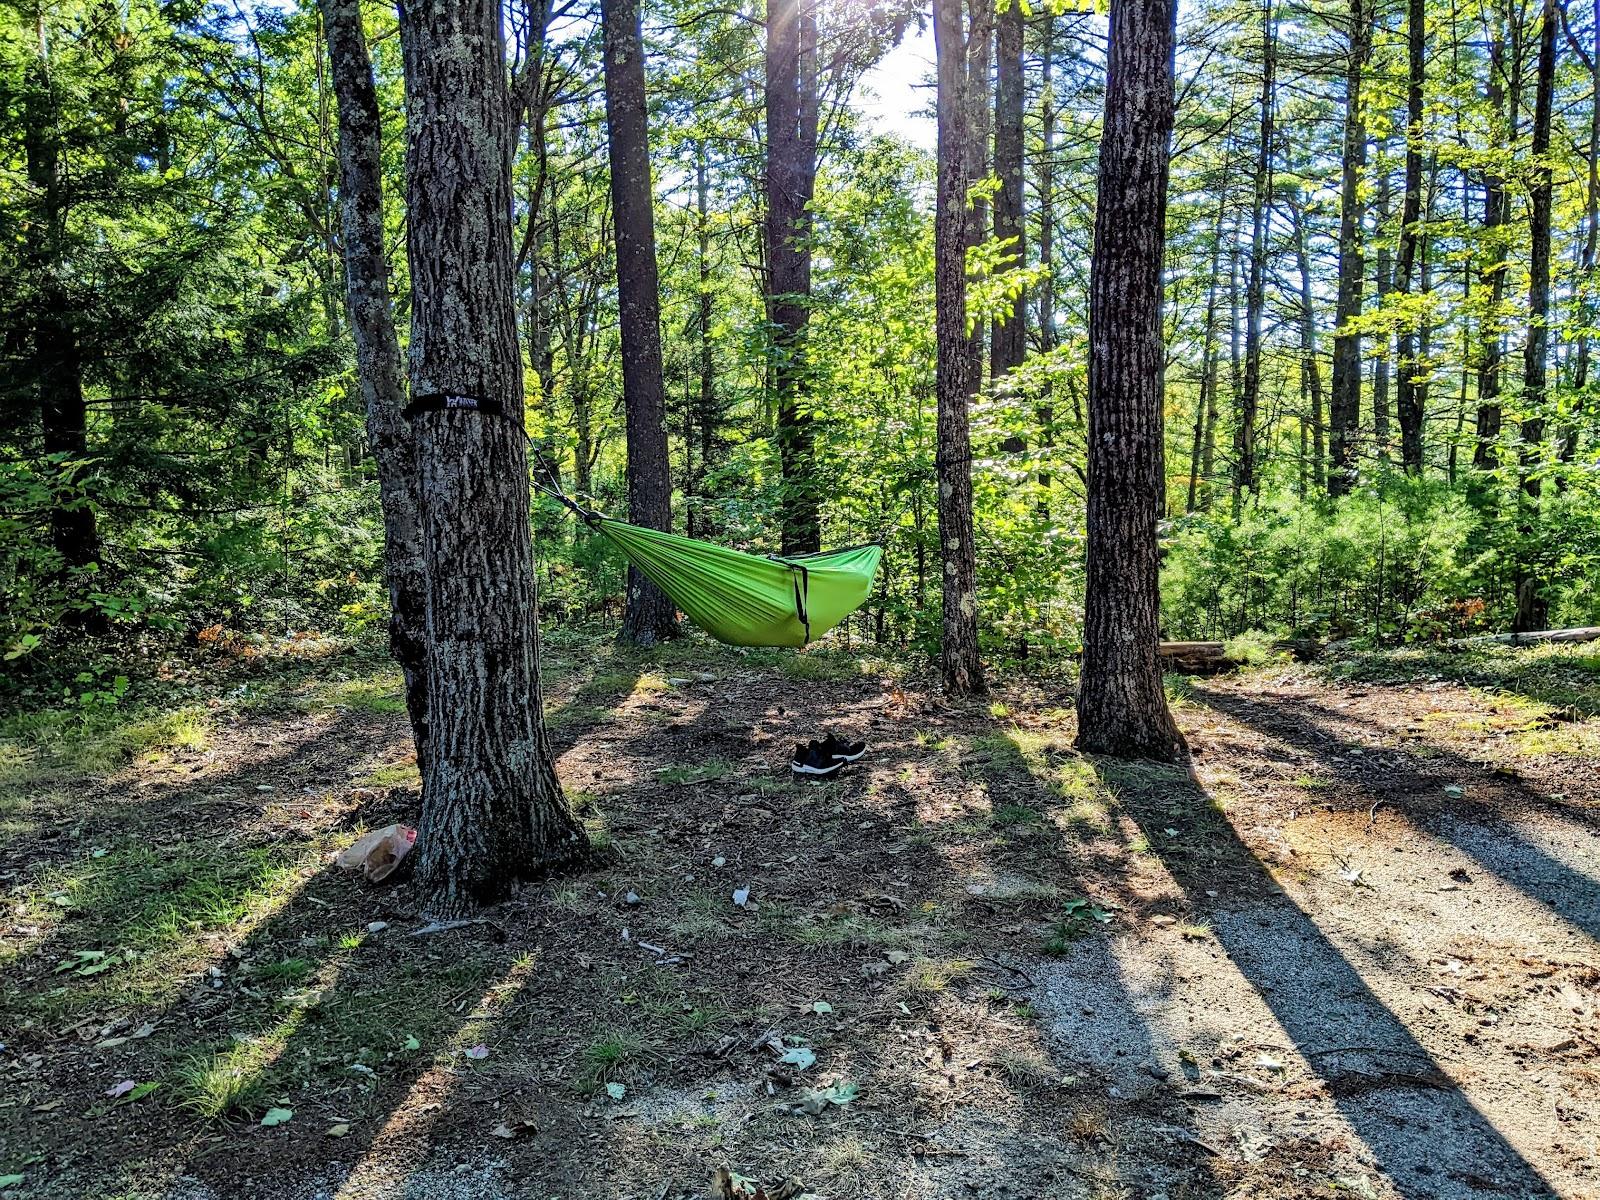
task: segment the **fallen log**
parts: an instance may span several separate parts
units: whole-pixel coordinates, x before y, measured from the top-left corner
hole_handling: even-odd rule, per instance
[[[1242,662],[1227,655],[1224,642],[1161,642],[1158,647],[1158,654],[1164,670],[1187,674],[1213,674],[1238,668]]]
[[[1482,643],[1491,642],[1515,645],[1549,643],[1582,643],[1600,640],[1600,627],[1577,627],[1565,629],[1475,636],[1460,640],[1465,643]]]
[[[1164,641],[1158,644],[1158,654],[1164,670],[1189,674],[1213,674],[1235,669],[1245,664],[1244,660],[1229,655],[1223,641]],[[1321,647],[1318,643],[1305,639],[1289,639],[1272,642],[1274,652],[1287,654],[1300,661],[1310,661],[1320,653]]]

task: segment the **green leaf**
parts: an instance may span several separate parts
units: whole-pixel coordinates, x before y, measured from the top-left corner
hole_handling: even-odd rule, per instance
[[[820,1094],[830,1103],[841,1106],[854,1102],[860,1094],[859,1086],[851,1081],[842,1081],[825,1090]]]
[[[287,1108],[271,1107],[261,1119],[260,1124],[265,1127],[277,1126],[288,1122],[293,1116],[293,1111]]]
[[[626,1086],[619,1082],[606,1083],[606,1091],[609,1097],[614,1101],[620,1102],[626,1094]]]

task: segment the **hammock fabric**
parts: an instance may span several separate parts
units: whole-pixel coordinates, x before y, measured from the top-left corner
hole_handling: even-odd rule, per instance
[[[882,555],[882,546],[874,544],[804,556],[764,557],[638,526],[588,512],[584,522],[609,540],[637,569],[659,586],[690,619],[718,640],[731,645],[755,647],[800,647],[824,635],[868,599]]]

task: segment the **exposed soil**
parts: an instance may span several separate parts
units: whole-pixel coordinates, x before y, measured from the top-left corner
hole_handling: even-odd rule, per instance
[[[415,789],[373,784],[406,769],[404,716],[364,708],[221,712],[212,749],[95,777],[42,782],[0,861],[14,904],[0,919],[0,944],[11,957],[0,1002],[0,1170],[27,1177],[9,1196],[606,1198],[701,1197],[719,1166],[776,1190],[787,1178],[830,1200],[1064,1197],[1600,1197],[1600,722],[1438,681],[1355,686],[1289,668],[1193,683],[1177,712],[1194,751],[1192,770],[1084,761],[1073,753],[1069,696],[1017,689],[989,704],[950,705],[921,682],[867,673],[809,679],[697,647],[669,682],[619,660],[551,687],[560,774],[612,856],[585,874],[542,881],[480,923],[422,936],[407,886],[369,889],[326,862],[357,828],[415,819]],[[77,951],[115,952],[123,928],[100,875],[150,846],[142,870],[205,853],[278,855],[250,910],[197,921],[162,953],[80,977]],[[870,740],[870,755],[835,781],[795,785],[786,768],[792,742],[823,724]],[[221,1116],[201,1117],[178,1071],[197,1052],[238,1055],[261,1084]],[[121,1080],[161,1082],[141,1099],[105,1095]],[[281,1125],[259,1123],[271,1106],[293,1111]]]

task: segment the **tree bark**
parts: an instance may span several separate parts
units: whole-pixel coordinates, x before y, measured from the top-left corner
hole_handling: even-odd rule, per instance
[[[463,410],[421,412],[413,422],[427,591],[426,622],[429,731],[416,877],[422,903],[432,913],[454,915],[505,898],[517,882],[577,857],[586,844],[557,784],[543,721],[523,413],[522,359],[516,333],[511,172],[513,124],[505,72],[500,7],[494,0],[437,0],[400,9],[406,95],[408,244],[412,274],[410,396],[463,396],[502,406],[505,416]]]
[[[1505,277],[1503,234],[1507,201],[1505,181],[1493,165],[1485,171],[1480,282],[1487,295],[1479,333],[1479,358],[1477,372],[1477,406],[1473,468],[1479,471],[1491,471],[1499,464],[1498,440],[1503,419],[1499,397],[1502,344],[1499,310],[1503,300]],[[1506,94],[1503,80],[1505,45],[1499,29],[1490,42],[1487,96],[1490,107],[1497,116],[1506,112]],[[1508,136],[1514,141],[1516,134],[1514,114]]]
[[[696,536],[693,520],[696,502],[703,503],[705,478],[712,464],[720,415],[716,389],[716,378],[711,334],[714,302],[712,276],[707,149],[703,138],[696,146],[696,224],[698,287],[696,321],[699,365],[697,419],[701,453],[699,471],[692,483],[696,498],[689,503],[688,536]]]
[[[780,508],[782,551],[787,554],[812,553],[820,548],[819,486],[815,474],[813,425],[808,405],[805,337],[810,314],[812,212],[817,164],[818,110],[816,49],[817,27],[811,0],[770,0],[767,13],[766,76],[766,205],[765,242],[768,320],[772,331],[771,385],[775,396],[776,430],[783,486]]]
[[[1596,316],[1595,286],[1597,255],[1597,241],[1600,237],[1600,0],[1594,0],[1592,7],[1592,41],[1589,54],[1585,56],[1575,40],[1573,46],[1587,67],[1591,90],[1585,200],[1584,239],[1581,253],[1578,289],[1581,325],[1586,328],[1592,325]],[[1578,335],[1574,357],[1572,406],[1560,434],[1558,456],[1562,463],[1572,463],[1580,446],[1578,420],[1583,408],[1591,357],[1591,340],[1586,331]]]
[[[991,230],[989,204],[983,193],[974,193],[972,187],[990,174],[992,163],[989,148],[992,105],[990,97],[991,55],[994,40],[996,0],[967,0],[968,25],[967,46],[967,102],[969,107],[966,146],[969,213],[966,222],[966,242],[969,252],[982,245]],[[983,388],[986,359],[985,349],[987,329],[979,321],[971,321],[967,336],[968,352],[972,359],[969,370],[973,393]]]
[[[411,432],[401,414],[405,404],[404,368],[395,328],[382,213],[382,126],[372,66],[363,30],[359,0],[320,0],[338,112],[339,189],[346,282],[346,312],[355,347],[358,382],[366,415],[366,435],[376,463],[385,536],[384,565],[390,604],[389,637],[391,653],[402,670],[407,708],[420,769],[425,774],[428,736],[425,632],[427,588],[423,562],[416,474]]]
[[[1529,271],[1529,331],[1524,354],[1523,420],[1520,428],[1522,504],[1519,526],[1525,543],[1530,543],[1538,516],[1541,482],[1537,472],[1544,441],[1550,306],[1551,219],[1553,172],[1549,161],[1554,87],[1558,48],[1556,33],[1558,17],[1555,0],[1543,0],[1531,151],[1532,163],[1529,195],[1530,254]],[[1543,596],[1535,568],[1521,564],[1515,632],[1522,633],[1544,629],[1548,623],[1548,600]]]
[[[1373,289],[1378,309],[1382,310],[1392,289],[1393,266],[1387,231],[1392,212],[1392,184],[1387,157],[1387,139],[1379,138],[1377,145],[1379,163],[1376,200],[1373,216],[1373,227],[1376,237]],[[1387,461],[1390,427],[1391,339],[1387,328],[1381,328],[1373,334],[1376,351],[1372,356],[1371,408],[1374,452],[1379,461]]]
[[[994,121],[994,173],[1000,185],[995,197],[993,227],[996,240],[1010,245],[1009,252],[1016,266],[1025,265],[1023,206],[1023,118],[1024,104],[1023,43],[1024,27],[1021,0],[1008,0],[1006,8],[997,15],[996,50],[996,91]],[[996,380],[1022,364],[1026,350],[1026,315],[1028,310],[1026,294],[1019,294],[1011,313],[995,321],[991,331],[990,376]]]
[[[647,123],[644,57],[638,0],[603,0],[605,98],[612,202],[615,223],[630,523],[670,533],[671,482],[660,330],[660,306]],[[676,607],[657,586],[631,565],[620,640],[643,647],[678,636]]]
[[[65,282],[74,275],[67,267],[66,234],[70,200],[65,178],[59,96],[42,36],[25,73],[26,83],[23,105],[23,135],[27,177],[36,198],[31,216],[36,223],[24,247],[40,285],[32,331],[32,373],[36,383],[44,452],[51,460],[52,488],[49,516],[50,543],[59,561],[54,575],[66,601],[64,622],[86,632],[101,632],[105,619],[90,599],[80,574],[99,565],[101,550],[95,510],[83,484],[84,466],[67,467],[87,457],[87,406],[84,393],[82,350],[74,323],[76,308]]]
[[[938,516],[942,570],[942,672],[945,689],[955,695],[982,694],[986,689],[978,643],[969,403],[977,382],[967,329],[965,264],[972,217],[967,202],[971,167],[968,50],[961,0],[934,0],[934,31],[937,65],[938,166],[935,223],[935,271],[937,380],[936,473],[939,491]]]
[[[1162,270],[1170,137],[1173,123],[1174,0],[1114,0],[1090,281],[1086,609],[1078,714],[1078,749],[1089,752],[1172,761],[1185,745],[1166,704],[1158,656],[1159,614],[1157,525],[1164,499]]]
[[[1326,463],[1324,402],[1323,387],[1305,222],[1305,213],[1298,206],[1291,210],[1294,223],[1296,261],[1299,275],[1302,381],[1310,406],[1309,423],[1312,440],[1311,454],[1312,484],[1320,490],[1326,486]]]
[[[1404,192],[1395,277],[1395,291],[1409,295],[1421,237],[1422,158],[1426,45],[1425,0],[1407,0],[1407,121]],[[1421,475],[1423,468],[1423,428],[1426,398],[1426,378],[1418,376],[1425,368],[1418,358],[1418,331],[1408,322],[1400,332],[1398,347],[1397,417],[1400,429],[1402,467],[1408,474]]]
[[[1364,207],[1359,191],[1366,154],[1366,130],[1361,108],[1361,82],[1371,47],[1371,18],[1364,0],[1348,0],[1349,42],[1346,67],[1345,112],[1340,208],[1339,269],[1330,398],[1330,467],[1327,478],[1328,494],[1338,496],[1350,492],[1358,472],[1355,441],[1359,424],[1362,367],[1359,335],[1349,325],[1361,315],[1365,264],[1361,228]]]
[[[1243,390],[1240,395],[1234,445],[1235,454],[1233,500],[1235,514],[1239,511],[1244,494],[1258,494],[1256,426],[1259,405],[1267,236],[1271,205],[1275,101],[1276,24],[1272,0],[1264,0],[1262,8],[1262,83],[1259,101],[1259,137],[1252,193],[1252,226],[1246,298],[1245,352]]]
[[[1222,238],[1228,191],[1228,180],[1225,172],[1219,190],[1217,213],[1212,234],[1212,252],[1204,319],[1200,392],[1197,400],[1191,448],[1189,480],[1186,501],[1186,513],[1193,513],[1203,500],[1200,489],[1209,415],[1215,413],[1220,351],[1217,326],[1219,289],[1218,280],[1221,258]],[[1209,479],[1208,492],[1204,499],[1209,505]]]

